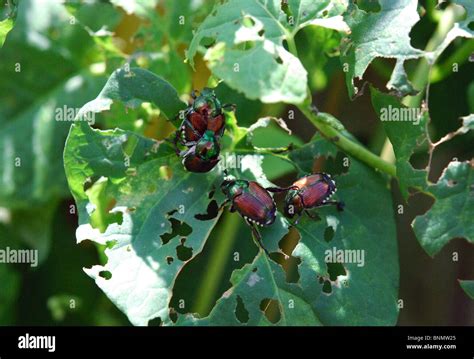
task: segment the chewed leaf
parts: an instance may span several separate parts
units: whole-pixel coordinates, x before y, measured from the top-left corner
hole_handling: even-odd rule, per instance
[[[187,56],[191,64],[200,44],[206,39],[212,41],[211,45],[206,51],[205,57],[213,73],[226,81],[227,85],[243,93],[250,99],[259,99],[265,103],[283,102],[299,104],[303,102],[307,95],[307,72],[297,57],[285,48],[283,41],[293,42],[293,37],[300,28],[310,25],[318,25],[343,31],[347,29],[341,15],[347,7],[347,1],[328,0],[319,2],[303,0],[294,0],[289,2],[285,14],[280,0],[230,0],[217,6],[199,27],[188,49]]]
[[[453,0],[452,2],[463,7],[466,12],[466,16],[461,20],[455,23],[444,39],[442,43],[432,52],[428,54],[428,59],[432,62],[436,61],[441,54],[449,45],[452,41],[458,37],[470,38],[474,38],[474,30],[470,26],[474,20],[474,2],[470,0]]]
[[[341,55],[341,62],[347,67],[346,76],[346,84],[351,98],[359,91],[354,85],[354,78],[361,79],[370,63],[377,57],[397,58],[397,65],[390,81],[390,87],[395,88],[403,94],[407,94],[413,90],[407,81],[403,66],[403,61],[424,56],[424,52],[411,46],[409,34],[414,24],[420,19],[417,12],[418,0],[380,0],[381,11],[377,12],[366,12],[353,5],[352,11],[348,11],[345,18],[351,30],[351,34],[344,45]]]
[[[216,185],[220,178],[215,171],[203,176],[185,171],[170,145],[142,137],[131,132],[119,130],[109,131],[92,130],[86,122],[72,126],[66,145],[64,156],[65,169],[69,185],[78,206],[79,224],[76,234],[78,242],[89,240],[109,245],[105,252],[108,259],[105,265],[97,265],[85,270],[110,299],[125,313],[134,325],[145,325],[152,319],[158,317],[166,324],[170,322],[168,305],[172,294],[172,287],[178,273],[186,263],[177,257],[177,247],[182,244],[181,238],[175,237],[163,242],[161,236],[171,232],[170,217],[186,224],[193,229],[185,238],[186,247],[192,249],[189,260],[202,250],[203,245],[219,216],[208,220],[198,220],[195,215],[206,212],[209,201],[209,193]],[[167,175],[163,175],[163,166],[168,168]]]
[[[97,98],[84,105],[78,115],[79,118],[88,114],[108,110],[114,101],[119,101],[130,107],[134,108],[138,106],[143,102],[150,102],[154,104],[165,114],[168,119],[173,119],[179,112],[187,106],[180,100],[176,91],[167,81],[147,70],[139,68],[130,68],[129,71],[122,69],[116,70],[110,77]]]
[[[415,218],[412,224],[415,233],[421,245],[430,256],[434,256],[453,238],[462,237],[474,244],[474,222],[472,219],[472,213],[474,213],[474,173],[471,162],[451,162],[444,171],[441,177],[436,184],[429,186],[427,190],[434,196],[435,202],[431,208],[424,214]]]
[[[291,256],[301,258],[299,269],[302,298],[311,304],[313,310],[324,325],[395,325],[398,316],[397,301],[398,297],[399,275],[396,232],[391,194],[381,176],[355,159],[350,157],[350,165],[348,173],[334,177],[337,187],[336,199],[345,202],[344,212],[340,212],[332,207],[325,207],[311,211],[318,214],[321,219],[302,218],[301,222],[296,226],[301,238]],[[335,155],[336,147],[323,139],[317,139],[297,151],[292,157],[305,173],[312,170],[310,163],[320,156]],[[361,208],[365,209],[362,216],[360,211]]]
[[[242,269],[233,271],[231,282],[233,287],[220,298],[207,318],[197,319],[190,315],[178,319],[178,325],[248,325],[252,326],[259,325],[309,325],[316,326],[321,324],[316,313],[309,303],[299,295],[293,293],[299,291],[299,286],[286,282],[284,272],[279,265],[268,259],[264,253],[260,253],[252,263],[245,265]],[[237,315],[238,305],[247,312],[244,321]],[[276,310],[269,311],[269,304],[273,301]]]
[[[376,89],[372,87],[371,92],[373,106],[380,120],[393,147],[396,158],[397,176],[400,185],[400,189],[405,199],[409,196],[408,188],[413,187],[422,190],[424,190],[428,184],[427,171],[414,169],[410,163],[410,158],[418,146],[427,140],[425,130],[427,118],[427,114],[422,112],[420,108],[408,108],[401,104],[398,98],[380,92]]]

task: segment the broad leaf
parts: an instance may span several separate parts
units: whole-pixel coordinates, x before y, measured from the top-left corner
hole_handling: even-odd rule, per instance
[[[132,68],[128,70],[122,69],[118,69],[111,75],[106,84],[96,99],[86,104],[81,110],[78,117],[84,116],[89,113],[101,112],[109,109],[114,101],[119,101],[123,103],[128,107],[135,108],[144,102],[149,102],[155,104],[165,115],[169,119],[173,119],[178,115],[180,110],[184,109],[187,106],[180,100],[176,91],[167,81],[147,70],[139,68]]]
[[[372,170],[351,157],[348,173],[334,177],[338,189],[336,198],[345,202],[344,212],[339,212],[334,208],[322,208],[317,211],[322,220],[304,218],[297,227],[301,238],[292,255],[300,258],[302,262],[299,266],[300,282],[303,298],[310,303],[324,325],[393,325],[397,322],[398,311],[397,307],[399,279],[398,255],[395,224],[391,195],[383,178]],[[336,152],[335,146],[317,138],[290,157],[302,168],[302,174],[311,173],[314,159],[322,155],[333,156]],[[359,251],[359,256],[365,255],[363,261],[342,264],[326,263],[326,254],[335,250]]]
[[[420,113],[419,109],[404,107],[397,98],[380,92],[371,86],[372,104],[379,118],[392,145],[396,158],[397,176],[402,194],[407,200],[409,187],[413,187],[422,190],[426,189],[427,183],[427,172],[423,170],[414,169],[410,163],[410,159],[416,148],[427,140],[425,131],[427,118],[427,113]]]
[[[298,285],[293,283],[286,283],[285,274],[280,266],[268,258],[264,253],[260,253],[251,264],[247,264],[241,269],[234,271],[231,278],[232,288],[219,299],[208,317],[201,319],[197,319],[191,316],[180,318],[177,325],[211,325],[215,326],[242,325],[270,325],[274,324],[281,325],[321,325],[319,319],[309,303],[302,298],[292,293],[292,291],[298,292]],[[266,300],[273,300],[277,302],[278,312],[273,319],[273,324],[264,314]],[[236,316],[237,310],[243,314]]]
[[[164,323],[170,323],[168,306],[175,278],[187,260],[180,259],[176,248],[182,245],[192,249],[192,257],[200,252],[207,237],[218,218],[205,221],[197,219],[195,215],[206,213],[209,200],[209,194],[219,177],[215,170],[205,175],[186,172],[170,145],[151,140],[123,130],[105,131],[92,130],[85,122],[72,127],[65,149],[64,160],[66,172],[70,187],[78,206],[80,226],[77,231],[77,241],[91,240],[109,246],[105,251],[107,262],[104,266],[97,265],[85,270],[110,299],[125,313],[134,325],[146,325],[150,320],[159,316]],[[181,238],[176,236],[165,242],[161,236],[171,232],[170,217],[191,226],[191,233]],[[90,187],[85,189],[86,181]]]
[[[304,0],[289,0],[290,17],[283,11],[281,0],[231,0],[217,6],[197,30],[188,50],[187,56],[191,64],[200,44],[206,40],[212,39],[214,45],[207,49],[205,56],[211,70],[214,74],[226,81],[227,85],[243,93],[250,99],[258,99],[267,103],[281,102],[294,103],[302,103],[307,95],[307,73],[298,58],[284,47],[283,40],[293,42],[294,35],[302,27],[313,24],[344,30],[344,23],[340,16],[346,7],[345,1],[325,1],[317,3]]]
[[[346,40],[341,55],[341,60],[346,73],[346,84],[351,98],[359,91],[354,85],[354,79],[361,79],[370,63],[377,57],[396,58],[397,62],[388,86],[395,89],[403,94],[412,93],[414,89],[408,82],[403,66],[405,60],[418,58],[424,55],[423,51],[411,47],[409,34],[414,24],[420,19],[417,12],[418,0],[379,0],[381,8],[379,12],[366,12],[355,5],[347,12],[345,19],[351,30],[351,34]]]
[[[437,254],[442,248],[446,244],[453,238],[462,237],[474,244],[474,223],[472,219],[472,213],[474,213],[474,198],[472,194],[474,183],[474,173],[471,162],[451,162],[445,170],[437,183],[428,187],[427,189],[435,199],[433,206],[424,214],[416,217],[412,224],[415,233],[421,245],[430,256]]]

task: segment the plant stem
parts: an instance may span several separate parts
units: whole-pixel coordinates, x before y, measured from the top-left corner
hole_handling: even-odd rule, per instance
[[[297,106],[303,114],[307,117],[323,136],[328,139],[348,154],[377,169],[392,176],[396,176],[396,169],[394,165],[387,162],[382,159],[368,150],[363,146],[345,136],[332,126],[327,123],[326,119],[319,114],[314,113],[310,106],[304,105]]]

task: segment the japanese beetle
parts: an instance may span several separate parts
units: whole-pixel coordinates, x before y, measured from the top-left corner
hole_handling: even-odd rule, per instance
[[[194,100],[192,104],[188,106],[184,113],[185,117],[182,122],[179,129],[176,133],[176,142],[179,142],[185,146],[188,142],[194,142],[199,140],[206,130],[211,130],[219,139],[223,135],[225,128],[225,117],[223,112],[223,108],[234,105],[221,105],[213,90],[206,88],[197,97],[194,90],[191,96]]]
[[[344,203],[341,201],[328,200],[337,190],[336,185],[329,174],[323,173],[315,173],[317,174],[306,175],[296,181],[290,186],[286,188],[267,188],[268,191],[273,192],[278,192],[287,191],[284,207],[284,213],[287,217],[292,218],[296,215],[298,216],[294,224],[296,225],[304,211],[310,218],[316,218],[307,210],[310,209],[330,205],[336,205],[339,211],[343,211]]]
[[[250,227],[254,236],[257,240],[260,247],[264,250],[267,255],[269,254],[263,244],[261,235],[256,226],[269,226],[274,223],[276,216],[276,205],[272,197],[267,190],[258,183],[254,181],[249,181],[241,179],[236,179],[232,177],[226,177],[221,185],[221,189],[226,197],[225,201],[221,206],[221,208],[227,204],[231,203],[230,211],[233,212],[237,211],[245,220]]]
[[[234,105],[222,105],[215,95],[213,90],[206,88],[197,96],[192,92],[193,103],[184,111],[185,117],[175,135],[174,142],[176,149],[176,153],[183,158],[183,164],[188,171],[195,172],[207,172],[214,168],[218,161],[220,149],[219,141],[223,134],[225,129],[225,120],[223,108]],[[178,145],[185,146],[184,150],[179,150]]]
[[[188,171],[201,173],[210,171],[219,161],[220,146],[212,131],[207,130],[200,139],[196,142],[188,149],[179,154],[183,159],[183,164]]]

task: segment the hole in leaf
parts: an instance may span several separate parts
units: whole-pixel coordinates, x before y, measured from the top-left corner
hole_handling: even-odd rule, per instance
[[[185,238],[182,238],[181,243],[180,245],[176,247],[177,256],[181,261],[185,261],[189,260],[192,256],[193,250],[191,247],[188,247],[184,246]]]
[[[123,213],[119,212],[109,213],[118,204],[114,198],[108,198],[107,194],[108,178],[102,177],[94,183],[86,192],[90,202],[94,207],[94,208],[90,216],[90,221],[93,228],[97,228],[102,233],[104,233],[109,225],[115,223],[122,224],[123,220]]]
[[[324,238],[326,242],[330,242],[333,239],[334,235],[334,229],[330,226],[326,228],[324,234]]]
[[[414,169],[421,169],[419,170],[425,169],[428,163],[429,159],[429,155],[426,153],[416,153],[412,154],[409,160],[410,163]]]
[[[192,228],[186,223],[185,222],[181,222],[178,220],[174,218],[170,218],[172,229],[171,233],[165,233],[160,236],[163,245],[167,244],[171,239],[179,235],[185,237],[192,233]]]
[[[255,266],[252,270],[252,272],[255,272],[253,273],[257,272],[258,268],[256,267]]]
[[[468,24],[468,28],[472,31],[474,31],[474,21],[472,21]]]
[[[300,237],[299,233],[296,229],[295,227],[291,227],[288,233],[283,236],[279,243],[279,246],[283,253],[288,254],[286,255],[291,255],[291,254],[298,243],[300,239]]]
[[[448,180],[447,183],[448,187],[452,187],[456,186],[458,182],[453,180]]]
[[[175,309],[171,307],[170,306],[169,312],[169,316],[172,322],[175,323],[176,323],[177,319],[178,319],[178,315]]]
[[[265,33],[265,30],[264,29],[260,29],[262,30],[258,31],[258,35],[261,37],[263,37]]]
[[[248,27],[246,28],[251,28],[255,26],[255,22],[253,18],[249,16],[244,16],[243,20],[242,21],[243,26]]]
[[[204,37],[201,41],[201,45],[205,47],[206,48],[212,47],[215,44],[216,40],[214,37]]]
[[[170,256],[167,256],[166,259],[168,265],[170,265],[174,260],[174,258]]]
[[[281,57],[279,56],[275,58],[275,61],[279,64],[283,64],[283,61]]]
[[[266,317],[270,322],[274,324],[278,323],[281,318],[281,313],[280,304],[277,300],[268,298],[266,298],[262,300],[260,304],[260,308],[264,313]]]
[[[107,280],[111,279],[112,277],[112,273],[109,271],[100,271],[99,274],[99,276]]]
[[[246,41],[244,42],[239,46],[238,47],[244,50],[249,50],[254,48],[256,44],[255,45],[255,41]]]
[[[126,140],[126,141],[122,143],[122,149],[124,153],[127,157],[131,157],[133,154],[138,142],[138,137],[134,135],[129,135]]]
[[[285,272],[286,276],[286,282],[291,283],[296,283],[300,280],[300,275],[297,267],[301,264],[301,259],[296,257],[290,256],[287,257],[281,253],[275,252],[270,254],[271,259],[280,264]]]
[[[160,326],[162,325],[162,321],[160,317],[157,317],[152,319],[148,322],[148,326],[157,327],[155,326]]]
[[[211,199],[212,199],[215,193],[215,188],[213,187],[209,193],[208,198]]]
[[[344,267],[341,263],[327,263],[327,267],[329,275],[329,279],[332,281],[336,281],[338,276],[344,276],[346,275],[346,271]]]
[[[167,180],[169,180],[172,178],[173,174],[171,167],[167,166],[160,166],[159,170],[159,174],[160,178]]]
[[[332,292],[332,288],[331,284],[329,280],[325,280],[323,286],[322,291],[327,294],[331,294]]]
[[[326,10],[325,9],[322,13],[323,18],[326,18],[328,15],[328,11]]]
[[[84,192],[85,192],[95,184],[101,177],[102,176],[93,176],[91,177],[87,177],[85,181],[84,180],[83,188]]]
[[[245,306],[242,299],[239,295],[237,295],[236,300],[236,306],[235,313],[237,320],[241,323],[247,323],[249,320],[249,313],[245,307]]]
[[[196,214],[195,217],[196,219],[204,221],[213,219],[217,217],[218,213],[218,206],[216,201],[214,200],[212,200],[208,205],[207,209],[207,213],[203,214]]]

